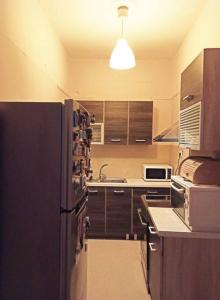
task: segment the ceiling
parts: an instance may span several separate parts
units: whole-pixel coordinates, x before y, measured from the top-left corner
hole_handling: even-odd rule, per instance
[[[175,54],[183,39],[198,16],[204,4],[205,0],[39,0],[45,12],[62,42],[68,53],[74,58],[90,59],[95,58],[109,58],[116,41],[120,37],[121,25],[120,21],[117,15],[117,7],[121,4],[127,4],[129,8],[129,15],[124,26],[124,34],[134,52],[137,59],[145,59],[170,58]]]

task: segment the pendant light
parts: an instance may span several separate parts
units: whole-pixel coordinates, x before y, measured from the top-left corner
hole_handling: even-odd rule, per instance
[[[115,47],[112,52],[110,60],[110,68],[116,69],[119,70],[123,70],[133,68],[136,64],[134,55],[132,50],[129,46],[127,41],[124,37],[124,21],[125,19],[128,15],[128,7],[124,5],[118,7],[118,16],[121,20],[121,37],[117,42]]]

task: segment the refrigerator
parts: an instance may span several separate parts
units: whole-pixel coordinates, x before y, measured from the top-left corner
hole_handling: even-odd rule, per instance
[[[87,243],[85,235],[89,222],[87,214],[87,195],[86,178],[90,171],[90,161],[89,154],[91,138],[91,132],[89,114],[80,110],[78,103],[70,99],[62,102],[0,102],[0,241],[0,300],[86,300],[86,285]]]

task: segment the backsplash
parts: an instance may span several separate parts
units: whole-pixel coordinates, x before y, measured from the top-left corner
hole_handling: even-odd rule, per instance
[[[157,145],[155,144],[151,146],[142,145],[134,146],[128,145],[122,146],[116,145],[118,146],[104,145],[105,146],[92,145],[91,155],[92,161],[93,174],[93,178],[98,178],[99,169],[101,165],[106,163],[109,165],[103,169],[103,173],[108,176],[117,176],[129,178],[142,178],[142,164],[147,163],[158,163],[171,164],[171,159],[170,155],[172,146],[168,145]]]

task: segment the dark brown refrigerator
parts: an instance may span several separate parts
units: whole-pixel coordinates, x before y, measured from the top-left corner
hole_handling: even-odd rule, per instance
[[[80,111],[76,101],[68,100],[61,102],[50,102],[46,103],[34,102],[0,102],[0,109],[0,300],[86,300],[86,256],[87,246],[85,236],[88,220],[86,204],[87,198],[86,176],[90,168],[89,150],[91,135],[89,120],[89,115]]]

